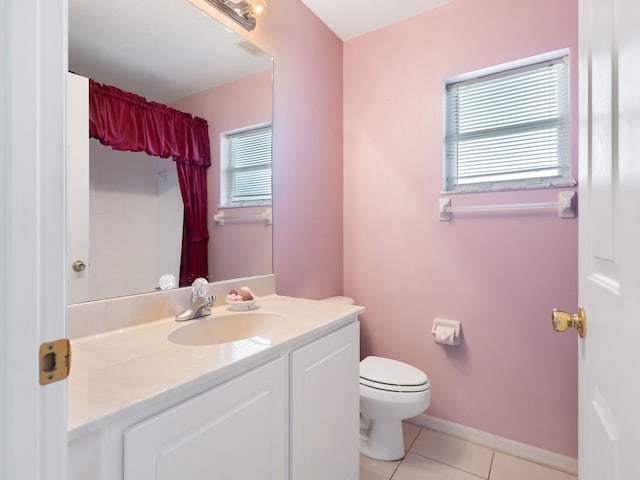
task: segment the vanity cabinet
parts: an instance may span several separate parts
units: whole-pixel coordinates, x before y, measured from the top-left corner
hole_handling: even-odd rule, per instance
[[[358,428],[359,396],[359,323],[354,320],[325,335],[313,335],[291,342],[288,347],[263,356],[252,365],[249,361],[240,373],[200,391],[196,390],[182,398],[177,394],[147,402],[119,415],[111,422],[72,439],[69,445],[69,480],[203,480],[207,479],[296,480],[357,480],[359,460]]]
[[[291,357],[291,480],[358,480],[359,462],[359,323],[355,322],[306,346],[292,352]]]
[[[188,480],[232,479],[273,480],[287,478],[287,454],[288,448],[286,426],[287,385],[287,366],[284,358],[280,358],[201,394],[130,428],[124,433],[124,480]]]

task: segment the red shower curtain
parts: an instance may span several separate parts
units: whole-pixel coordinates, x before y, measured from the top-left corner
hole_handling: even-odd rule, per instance
[[[184,286],[189,285],[198,277],[208,278],[207,186],[206,169],[211,165],[208,126],[205,120],[155,102],[150,102],[141,96],[89,80],[89,135],[102,143],[117,150],[138,152],[143,151],[150,155],[173,159],[176,163],[184,210],[183,238],[179,285]]]

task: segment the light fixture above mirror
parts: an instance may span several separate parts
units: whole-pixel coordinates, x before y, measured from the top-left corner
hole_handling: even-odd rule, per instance
[[[248,31],[252,31],[255,27],[256,23],[256,18],[264,14],[267,6],[265,0],[201,0],[212,6],[240,25]]]

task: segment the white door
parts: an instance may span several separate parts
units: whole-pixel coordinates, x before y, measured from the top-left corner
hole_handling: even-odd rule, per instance
[[[39,344],[65,336],[66,286],[64,271],[65,249],[64,187],[65,115],[64,101],[66,61],[66,0],[1,0],[0,5],[0,155],[0,353],[0,478],[10,480],[64,480],[66,467],[66,380],[42,387],[39,383]]]
[[[631,480],[640,478],[640,368],[638,360],[640,333],[640,2],[636,0],[580,0],[580,231],[579,235],[580,249],[579,297],[587,317],[586,336],[579,343],[579,416],[580,434],[579,457],[580,480]]]
[[[89,277],[90,273],[89,244],[89,184],[90,178],[89,163],[89,82],[87,78],[68,72],[67,79],[67,218],[67,251],[68,255],[67,270],[69,278],[69,288],[68,303],[72,304],[89,301]]]

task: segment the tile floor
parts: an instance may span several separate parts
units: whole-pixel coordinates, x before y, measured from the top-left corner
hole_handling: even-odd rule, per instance
[[[405,447],[408,452],[403,460],[390,462],[374,460],[362,455],[360,457],[360,480],[537,480],[577,480],[576,476],[562,472],[515,457],[444,434],[419,427],[408,423],[403,424]]]

